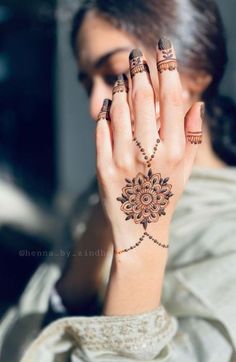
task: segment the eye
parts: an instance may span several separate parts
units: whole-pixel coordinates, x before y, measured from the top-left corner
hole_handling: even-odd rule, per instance
[[[105,75],[104,78],[105,83],[109,86],[113,86],[116,80],[118,75],[114,74],[108,74],[110,75]]]
[[[78,76],[78,81],[81,83],[85,90],[88,96],[90,96],[92,91],[93,83],[92,85],[92,80],[86,75],[82,73],[81,72]]]

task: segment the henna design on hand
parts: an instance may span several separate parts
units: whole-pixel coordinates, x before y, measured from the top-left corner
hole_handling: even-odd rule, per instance
[[[101,110],[98,115],[97,122],[97,124],[100,120],[104,119],[110,121],[110,109],[112,101],[109,99],[105,99],[102,106]]]
[[[158,221],[160,216],[165,215],[165,208],[169,202],[169,198],[174,195],[171,191],[172,185],[168,184],[169,178],[162,178],[160,173],[153,174],[150,168],[147,175],[145,175],[140,172],[132,180],[125,178],[126,184],[122,189],[122,195],[116,199],[122,203],[121,209],[127,216],[125,220],[133,219],[136,224],[142,224],[145,230],[149,223],[156,222]]]
[[[134,137],[133,140],[133,142],[135,142],[137,146],[140,150],[141,153],[143,154],[145,162],[146,162],[148,167],[151,167],[151,163],[155,156],[157,149],[159,142],[160,144],[160,139],[157,139],[154,147],[153,148],[153,152],[151,156],[150,155],[150,159],[148,156],[144,148],[142,147],[141,142],[138,141],[136,137]]]
[[[142,52],[138,49],[134,49],[130,54],[129,58],[130,62],[130,70],[131,78],[133,78],[136,74],[144,72],[150,73],[149,67],[148,66],[146,62],[144,61]]]
[[[119,250],[115,249],[114,252],[116,254],[121,254],[125,252],[127,252],[134,249],[140,245],[143,240],[147,237],[151,240],[157,245],[163,248],[163,249],[167,248],[165,249],[169,248],[169,245],[167,244],[163,244],[161,243],[156,239],[148,233],[146,232],[144,232],[142,236],[139,238],[138,242],[135,243],[129,247],[124,249]]]
[[[200,131],[198,132],[188,132],[186,136],[188,142],[190,142],[192,144],[201,144],[202,142],[202,132]]]
[[[172,48],[172,45],[169,39],[165,38],[161,38],[158,43],[158,47],[160,51],[161,50],[163,56],[163,60],[159,61],[157,64],[157,68],[159,73],[161,73],[166,70],[172,71],[176,69],[177,67],[177,62],[174,56]]]
[[[126,75],[124,74],[118,76],[113,88],[112,94],[120,93],[124,92],[128,93],[129,88],[128,85],[128,79]]]

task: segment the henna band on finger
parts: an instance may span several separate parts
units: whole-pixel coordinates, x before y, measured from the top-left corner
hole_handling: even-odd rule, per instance
[[[112,93],[113,95],[117,93],[121,93],[126,92],[127,94],[129,89],[128,84],[128,79],[126,75],[124,74],[118,76],[114,86],[113,89]]]
[[[157,69],[159,73],[163,73],[162,72],[167,70],[172,71],[176,70],[177,68],[177,60],[175,59],[174,59],[167,61],[168,60],[163,60],[157,63]]]
[[[98,117],[96,123],[97,123],[101,120],[106,120],[110,121],[110,109],[112,101],[109,99],[105,99],[103,103],[103,105],[100,112],[99,111]]]
[[[146,62],[144,61],[143,56],[143,55],[140,49],[134,49],[130,54],[129,58],[130,62],[130,70],[131,78],[133,78],[136,74],[146,72],[146,73],[150,73],[149,67],[148,66]]]
[[[145,238],[146,237],[153,241],[154,243],[164,249],[166,248],[167,250],[169,247],[169,245],[167,244],[163,244],[161,243],[151,235],[149,233],[145,232],[144,232],[142,236],[139,238],[138,242],[135,243],[131,246],[130,247],[119,250],[115,249],[114,252],[117,255],[127,252],[134,249],[140,245]]]
[[[188,132],[186,136],[188,142],[190,142],[192,144],[201,144],[202,142],[202,131],[198,131],[200,132]]]

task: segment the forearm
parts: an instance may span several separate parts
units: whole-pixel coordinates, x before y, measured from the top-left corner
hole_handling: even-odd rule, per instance
[[[114,254],[110,277],[106,295],[104,310],[104,315],[120,315],[137,314],[154,309],[160,305],[161,294],[164,275],[168,252],[168,248],[163,248],[154,243],[152,240],[146,237],[139,246],[127,252],[120,254]],[[158,234],[158,239],[168,245],[168,239],[169,229],[168,225],[162,223],[156,232],[152,231],[151,234],[154,235]],[[120,238],[117,234],[116,239]]]
[[[62,276],[57,284],[57,289],[63,300],[64,304],[73,309],[79,310],[81,306],[96,295],[101,287],[104,267],[106,263],[108,252],[112,245],[111,232],[104,215],[102,212],[100,207],[96,207],[92,213],[85,232],[81,239],[80,239],[72,252]]]

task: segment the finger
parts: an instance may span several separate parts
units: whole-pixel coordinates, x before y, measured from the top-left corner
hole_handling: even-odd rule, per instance
[[[130,54],[129,58],[130,62],[130,71],[132,82],[132,88],[131,93],[133,108],[135,125],[134,123],[135,135],[140,142],[146,147],[152,145],[157,137],[157,130],[155,108],[155,94],[151,82],[149,69],[145,58],[142,53],[140,49],[134,49]]]
[[[160,132],[161,138],[174,147],[179,146],[180,141],[184,145],[184,116],[183,111],[182,88],[179,75],[177,69],[177,64],[175,51],[170,41],[166,38],[161,38],[158,43],[157,52],[157,67],[159,78],[159,90],[160,108],[161,130]]]
[[[103,103],[103,105],[100,112],[99,113],[98,118],[96,124],[96,147],[97,163],[97,167],[101,168],[101,166],[109,164],[110,161],[111,163],[112,157],[112,134],[110,124],[110,114],[111,100],[107,99],[105,99]]]
[[[132,128],[130,116],[130,111],[127,98],[128,90],[128,79],[126,75],[119,75],[115,84],[113,88],[113,92],[112,104],[110,112],[111,118],[111,124],[113,136],[114,143],[113,150],[113,157],[119,159],[122,155],[127,153],[129,148],[132,141]]]
[[[185,164],[185,177],[187,180],[192,170],[192,166],[196,157],[199,146],[202,142],[202,123],[204,119],[204,102],[196,102],[191,108],[188,112],[185,117],[185,129],[186,141]]]

